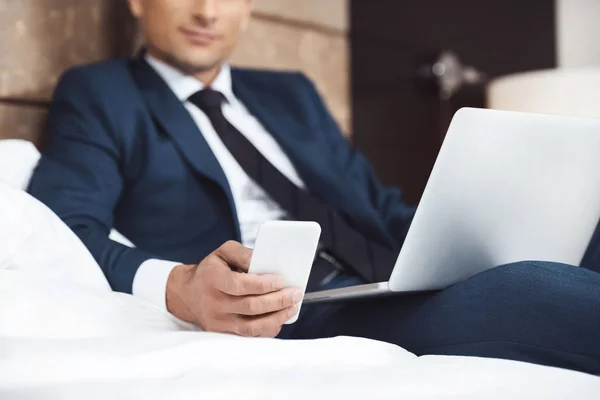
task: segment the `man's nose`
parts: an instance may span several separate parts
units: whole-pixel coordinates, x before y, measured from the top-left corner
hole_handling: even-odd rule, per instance
[[[221,0],[195,0],[192,12],[195,19],[200,20],[205,24],[212,24],[217,20],[218,16],[219,4]]]

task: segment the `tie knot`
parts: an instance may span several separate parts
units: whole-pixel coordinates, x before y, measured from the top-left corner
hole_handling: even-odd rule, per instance
[[[225,99],[224,95],[222,93],[209,88],[207,88],[197,92],[190,96],[189,101],[204,111],[218,109],[220,110],[220,108]]]

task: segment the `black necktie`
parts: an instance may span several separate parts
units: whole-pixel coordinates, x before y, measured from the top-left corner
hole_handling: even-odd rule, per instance
[[[369,282],[373,282],[376,277],[381,277],[377,270],[391,271],[397,257],[397,252],[367,238],[348,224],[337,211],[306,191],[299,188],[290,181],[259,152],[245,136],[226,120],[221,107],[225,99],[222,93],[209,89],[204,89],[192,95],[188,100],[201,109],[208,117],[217,133],[227,148],[248,176],[255,182],[294,219],[301,221],[317,221],[322,229],[321,244],[332,254]]]

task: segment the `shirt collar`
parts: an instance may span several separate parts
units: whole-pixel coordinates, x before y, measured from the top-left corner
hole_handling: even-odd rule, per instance
[[[167,84],[181,102],[186,102],[191,95],[205,88],[205,85],[199,80],[191,75],[187,75],[175,68],[156,58],[146,54],[145,59],[149,64]],[[232,88],[231,70],[229,64],[223,64],[219,73],[210,87],[214,90],[221,92],[229,103],[235,102],[235,97]]]

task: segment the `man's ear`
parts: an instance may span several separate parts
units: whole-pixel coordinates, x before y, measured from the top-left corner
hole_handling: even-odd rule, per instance
[[[142,0],[128,0],[129,7],[132,14],[135,18],[140,18],[143,14],[143,9]]]

